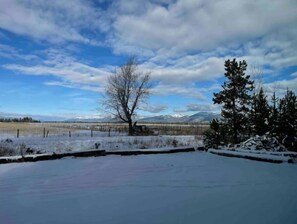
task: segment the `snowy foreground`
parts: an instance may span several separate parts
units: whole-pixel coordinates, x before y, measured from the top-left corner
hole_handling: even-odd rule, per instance
[[[80,131],[80,132],[73,134],[71,138],[67,136],[63,135],[51,136],[47,138],[32,136],[27,136],[19,138],[0,138],[0,153],[2,148],[6,148],[10,152],[2,156],[7,156],[20,155],[21,147],[24,147],[23,152],[25,155],[28,148],[34,152],[31,154],[50,153],[58,153],[73,152],[95,150],[117,151],[120,150],[130,150],[162,148],[170,148],[192,146],[201,146],[203,141],[195,136],[172,136],[168,135],[158,136],[121,136],[120,133],[113,133],[112,137],[105,136],[109,133],[101,132],[96,132],[96,136],[92,138],[90,137],[89,132]]]
[[[77,159],[67,159],[29,163],[10,164],[0,165],[0,223],[27,223],[139,223],[249,223],[296,223],[297,217],[297,166],[293,164],[271,164],[235,158],[229,158],[202,152],[141,156],[113,156]]]

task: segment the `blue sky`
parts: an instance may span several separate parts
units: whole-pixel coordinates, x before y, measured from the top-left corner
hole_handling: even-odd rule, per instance
[[[297,2],[293,0],[260,0],[256,1],[240,0],[236,1],[202,0],[119,0],[115,1],[101,0],[0,0],[0,115],[9,116],[31,115],[37,117],[58,117],[62,118],[85,117],[83,118],[100,117],[107,115],[100,109],[99,103],[105,88],[106,78],[132,55],[138,57],[141,71],[150,72],[152,80],[155,84],[148,102],[139,112],[139,116],[151,116],[165,114],[191,114],[201,111],[218,111],[218,107],[212,104],[212,93],[220,91],[224,78],[224,60],[235,57],[239,60],[248,60],[248,74],[263,74],[257,78],[262,83],[268,95],[275,91],[280,97],[288,87],[297,92]]]

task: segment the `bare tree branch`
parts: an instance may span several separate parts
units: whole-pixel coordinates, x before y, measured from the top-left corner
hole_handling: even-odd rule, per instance
[[[126,64],[120,67],[121,68],[108,78],[107,85],[105,92],[105,99],[103,102],[105,109],[109,112],[114,115],[119,119],[129,124],[129,134],[133,136],[133,120],[136,114],[136,110],[138,109],[140,104],[144,102],[148,97],[150,93],[150,74],[139,71],[138,66],[137,60],[133,57],[131,57]]]

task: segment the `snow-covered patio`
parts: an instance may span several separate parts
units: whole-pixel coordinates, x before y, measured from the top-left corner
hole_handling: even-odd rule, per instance
[[[118,156],[72,159],[66,159],[33,163],[8,164],[0,165],[0,217],[1,223],[39,223],[184,223],[282,223],[291,224],[296,223],[297,217],[296,209],[297,205],[297,166],[293,164],[273,164],[219,156],[206,153],[194,152],[190,153],[122,157]]]

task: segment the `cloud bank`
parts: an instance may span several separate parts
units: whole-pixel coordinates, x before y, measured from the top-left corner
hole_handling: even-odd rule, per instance
[[[151,72],[152,79],[156,84],[152,90],[153,96],[169,96],[178,95],[192,99],[193,103],[186,106],[183,110],[188,111],[216,109],[208,106],[213,91],[218,91],[224,75],[224,60],[235,57],[241,60],[246,60],[250,66],[256,65],[263,70],[263,85],[269,93],[277,88],[283,91],[287,88],[297,91],[296,71],[288,72],[285,76],[283,71],[297,65],[297,2],[293,0],[262,0],[254,1],[240,0],[236,1],[204,0],[153,0],[143,1],[133,0],[101,1],[81,0],[66,1],[26,0],[22,1],[14,0],[0,0],[0,30],[22,36],[47,49],[41,52],[29,51],[7,44],[0,43],[0,57],[11,61],[1,64],[2,68],[24,75],[52,77],[56,78],[43,84],[50,86],[60,86],[99,92],[103,92],[105,80],[115,69],[116,64],[98,64],[86,61],[80,54],[80,49],[87,47],[93,47],[95,52],[101,48],[110,49],[114,57],[126,57],[130,55],[135,55],[139,57],[141,70]],[[165,110],[165,105],[161,105],[146,109],[152,112]],[[72,46],[78,49],[78,53],[68,49]],[[0,40],[4,40],[6,35],[1,32]],[[193,104],[199,100],[199,105]],[[18,63],[12,60],[19,59]]]

